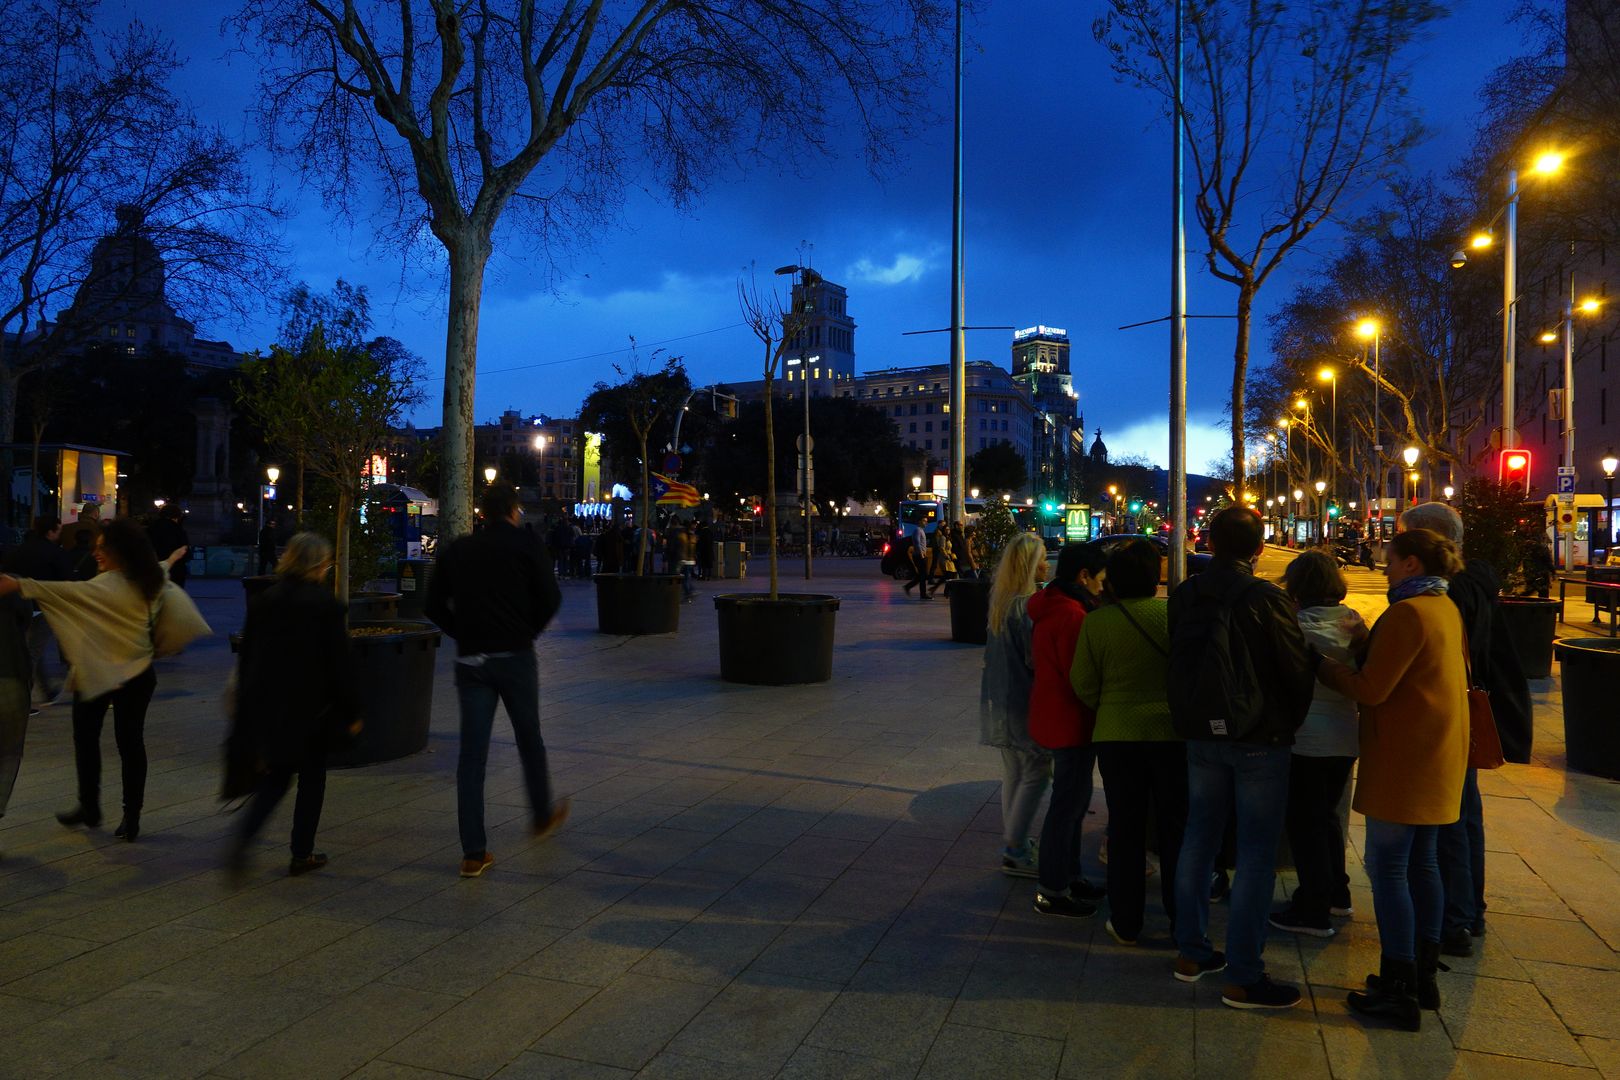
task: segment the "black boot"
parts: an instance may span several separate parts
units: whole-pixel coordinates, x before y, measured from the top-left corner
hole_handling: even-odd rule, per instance
[[[1416,981],[1414,990],[1421,1009],[1438,1011],[1441,1005],[1440,994],[1437,981],[1437,970],[1451,970],[1440,962],[1440,946],[1438,942],[1418,942],[1417,947],[1418,958],[1415,965]],[[1369,991],[1377,992],[1381,984],[1380,975],[1369,974],[1366,979],[1366,985]]]
[[[1404,961],[1385,956],[1381,958],[1381,973],[1375,980],[1370,975],[1368,981],[1369,989],[1365,992],[1351,992],[1346,1000],[1351,1010],[1366,1016],[1386,1019],[1405,1030],[1417,1033],[1421,1027],[1421,1012],[1415,993],[1417,977],[1415,964],[1411,961]]]
[[[133,842],[138,839],[140,832],[140,810],[126,810],[120,824],[115,831],[114,836],[129,842]]]
[[[85,826],[92,828],[99,826],[103,820],[100,808],[90,807],[81,804],[70,810],[57,813],[56,818],[63,825],[68,827]]]

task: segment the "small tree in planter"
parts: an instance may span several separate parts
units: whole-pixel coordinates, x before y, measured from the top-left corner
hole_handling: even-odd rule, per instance
[[[774,379],[786,344],[805,327],[810,310],[785,312],[774,291],[763,291],[752,278],[738,283],[739,301],[745,320],[763,346],[766,529],[770,584],[769,593],[724,595],[714,598],[719,615],[721,677],[729,681],[773,685],[824,681],[830,678],[834,622],[839,603],[836,597],[816,595],[782,595],[779,591],[776,501],[776,463],[773,400]],[[813,271],[806,271],[805,281],[814,282]]]
[[[366,289],[352,288],[341,281],[331,297],[317,299],[317,316],[304,324],[288,323],[303,330],[301,338],[273,346],[269,356],[252,358],[242,366],[238,400],[256,420],[274,445],[299,448],[303,464],[328,484],[335,495],[333,532],[336,557],[335,591],[342,600],[350,596],[350,553],[353,516],[364,497],[370,456],[386,446],[390,431],[423,396],[415,383],[421,376],[422,362],[391,337],[365,338],[371,327]],[[295,293],[291,302],[310,298],[307,288]]]
[[[598,383],[582,406],[581,417],[588,428],[605,433],[610,452],[621,464],[628,448],[633,446],[639,463],[638,515],[637,519],[639,539],[635,556],[635,569],[632,575],[596,575],[599,629],[603,633],[624,634],[671,633],[678,629],[680,602],[680,579],[672,575],[647,575],[646,568],[653,507],[650,450],[653,428],[678,410],[691,386],[679,357],[668,357],[657,370],[643,371],[634,355],[628,366],[613,368],[623,380],[616,384]]]
[[[1554,569],[1544,536],[1544,509],[1529,502],[1521,490],[1480,477],[1465,483],[1456,503],[1464,522],[1464,555],[1467,560],[1489,563],[1501,577],[1505,595],[1500,607],[1526,676],[1533,679],[1550,678],[1560,602],[1546,598]]]
[[[979,514],[975,534],[975,560],[986,578],[992,578],[1001,553],[1019,530],[1007,500],[992,496],[986,502],[984,510]]]

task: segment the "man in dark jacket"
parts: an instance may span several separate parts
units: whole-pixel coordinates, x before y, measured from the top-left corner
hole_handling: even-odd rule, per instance
[[[37,580],[60,581],[71,577],[72,563],[70,555],[60,545],[61,521],[53,515],[38,518],[19,546],[11,552],[5,563],[6,573]],[[33,700],[41,704],[52,702],[61,690],[60,681],[51,677],[47,659],[52,636],[46,621],[33,603],[18,600],[17,610],[25,625],[25,638],[30,661]]]
[[[534,642],[560,607],[561,597],[548,553],[539,538],[518,526],[522,514],[514,488],[492,486],[481,501],[485,528],[456,540],[438,561],[429,583],[425,613],[458,643],[455,676],[461,715],[460,750],[457,770],[458,820],[463,851],[461,877],[479,877],[492,863],[484,827],[484,782],[496,701],[504,705],[511,723],[533,812],[533,832],[537,837],[549,835],[567,819],[568,800],[554,801],[541,733],[538,676]]]
[[[1206,974],[1227,971],[1222,1002],[1241,1009],[1276,1009],[1294,1006],[1301,998],[1297,987],[1268,980],[1262,956],[1275,880],[1275,857],[1285,813],[1292,743],[1312,701],[1316,661],[1303,636],[1292,604],[1279,587],[1254,577],[1252,564],[1263,548],[1262,522],[1254,511],[1235,505],[1216,515],[1209,526],[1210,568],[1180,585],[1168,600],[1172,658],[1181,655],[1197,609],[1217,604],[1230,611],[1225,620],[1237,679],[1260,693],[1252,726],[1229,737],[1194,737],[1182,717],[1174,716],[1178,731],[1188,732],[1189,820],[1177,864],[1175,936],[1179,950],[1174,976],[1191,983]],[[1222,843],[1227,816],[1235,809],[1236,854],[1226,955],[1214,950],[1207,935],[1212,871]]]
[[[1488,689],[1505,755],[1509,760],[1529,761],[1531,709],[1527,684],[1510,636],[1501,623],[1499,597],[1501,582],[1494,568],[1480,560],[1470,560],[1462,573],[1452,578],[1447,594],[1458,608],[1467,636],[1472,685]],[[1477,769],[1466,770],[1458,821],[1438,828],[1437,855],[1446,896],[1440,950],[1446,955],[1464,957],[1472,954],[1472,938],[1484,934],[1485,835]],[[1428,529],[1451,540],[1461,550],[1465,533],[1462,519],[1455,509],[1445,503],[1431,502],[1407,509],[1400,517],[1401,529]]]
[[[189,548],[189,539],[183,527],[183,509],[174,503],[167,503],[160,509],[158,518],[147,530],[148,539],[160,561],[164,560],[172,553],[181,548]],[[184,587],[189,573],[187,561],[183,558],[172,566],[169,577],[177,586]]]

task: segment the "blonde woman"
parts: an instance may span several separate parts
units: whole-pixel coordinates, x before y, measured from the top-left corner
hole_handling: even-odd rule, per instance
[[[987,638],[981,683],[980,744],[999,748],[1003,767],[1002,803],[1004,843],[1000,869],[1008,876],[1030,878],[1037,877],[1036,849],[1028,833],[1047,785],[1050,771],[1050,755],[1030,737],[1028,726],[1029,699],[1035,674],[1027,602],[1046,575],[1046,551],[1040,539],[1030,533],[1016,535],[1001,554],[990,593]]]
[[[303,532],[291,537],[276,567],[277,581],[250,602],[242,634],[237,711],[232,753],[245,755],[257,767],[258,785],[242,816],[229,856],[229,870],[238,877],[247,869],[247,849],[297,776],[298,788],[292,823],[290,874],[299,875],[324,866],[328,856],[314,851],[314,840],[324,799],[327,751],[332,741],[360,731],[357,691],[354,686],[344,608],[335,597],[327,578],[333,566],[333,547],[320,535]]]

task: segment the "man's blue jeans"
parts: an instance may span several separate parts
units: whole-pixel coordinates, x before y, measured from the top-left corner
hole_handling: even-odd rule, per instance
[[[1436,854],[1436,839],[1440,826],[1400,824],[1370,817],[1366,818],[1366,862],[1373,893],[1375,913],[1383,956],[1409,962],[1415,959],[1417,941],[1439,942],[1444,900]]]
[[[1438,827],[1436,852],[1444,889],[1444,910],[1443,927],[1446,932],[1470,931],[1484,913],[1485,854],[1482,803],[1479,791],[1477,770],[1471,768],[1466,771],[1458,822]]]
[[[552,800],[550,778],[540,728],[537,658],[532,649],[517,653],[458,659],[454,669],[461,714],[460,749],[457,770],[458,822],[464,857],[473,858],[485,853],[484,802],[485,773],[497,700],[504,706],[510,719],[536,823],[544,821],[551,812]]]
[[[1265,974],[1263,954],[1274,887],[1277,849],[1285,816],[1291,748],[1190,740],[1187,745],[1189,811],[1177,872],[1176,942],[1182,955],[1203,962],[1215,951],[1207,935],[1211,879],[1230,808],[1236,806],[1236,854],[1227,937],[1227,982],[1239,986],[1251,985]]]

